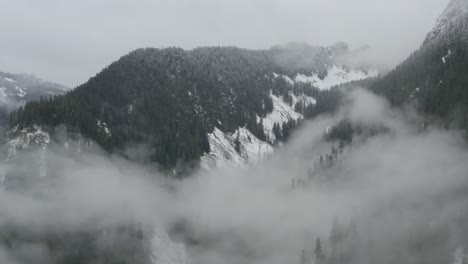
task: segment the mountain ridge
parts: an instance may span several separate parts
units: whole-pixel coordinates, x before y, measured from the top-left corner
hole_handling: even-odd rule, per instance
[[[276,121],[277,131],[290,129],[298,120],[322,110],[315,106],[315,97],[335,85],[369,77],[377,73],[344,65],[339,67],[333,63],[334,50],[341,49],[341,53],[349,52],[346,45],[341,44],[334,48],[321,48],[309,59],[307,64],[293,62],[297,58],[294,51],[277,49],[273,50],[249,50],[232,47],[209,47],[186,50],[175,48],[158,49],[146,48],[133,51],[111,64],[87,82],[64,96],[59,96],[48,102],[32,102],[12,114],[12,127],[19,126],[20,130],[24,127],[35,125],[50,127],[65,125],[68,131],[81,134],[95,141],[107,150],[125,149],[130,144],[146,144],[149,148],[149,159],[169,167],[175,167],[180,163],[190,163],[198,160],[206,153],[210,153],[209,135],[217,128],[225,133],[234,133],[241,128],[247,129],[251,135],[272,145],[281,137],[274,137],[272,131]],[[264,122],[274,110],[276,97],[285,102],[290,110],[281,110],[282,118]],[[278,53],[281,58],[278,62]]]
[[[454,30],[457,30],[457,28],[463,27],[465,28],[461,31],[466,33],[468,29],[467,28],[466,22],[468,15],[468,0],[450,0],[447,6],[443,12],[437,20],[435,25],[431,31],[427,34],[426,38],[423,43],[423,46],[427,45],[432,42],[443,39],[447,35],[453,33]]]
[[[371,90],[387,98],[393,106],[400,107],[412,106],[425,117],[428,123],[439,123],[446,127],[461,128],[468,132],[468,74],[468,25],[468,0],[452,0],[437,21],[433,30],[429,33],[419,49],[412,54],[402,63],[371,86]]]

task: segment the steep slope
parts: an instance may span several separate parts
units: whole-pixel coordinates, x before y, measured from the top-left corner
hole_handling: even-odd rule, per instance
[[[466,17],[468,14],[468,4],[466,0],[451,0],[446,8],[443,13],[439,16],[433,29],[427,36],[424,42],[424,45],[439,41],[446,41],[450,42],[453,37],[452,35],[454,34],[467,33],[466,21]],[[465,34],[465,40],[468,38]]]
[[[375,83],[372,87],[374,91],[387,97],[394,106],[401,106],[407,104],[412,104],[421,112],[436,119],[448,125],[453,125],[457,127],[468,128],[468,17],[468,0],[452,0],[438,20],[434,28],[427,36],[422,46],[405,61],[395,69]]]
[[[338,56],[349,51],[346,45],[336,45],[329,48],[319,48],[317,52],[309,54],[307,65],[297,60],[304,59],[293,56],[295,48],[276,47],[270,50],[257,51],[226,47],[200,48],[188,51],[176,48],[158,49],[139,49],[121,58],[84,84],[67,94],[46,102],[33,102],[13,113],[11,126],[21,129],[35,125],[43,126],[45,131],[51,132],[55,126],[64,125],[70,134],[80,134],[95,141],[107,150],[127,155],[125,149],[137,145],[145,145],[149,154],[146,161],[155,161],[166,168],[194,166],[201,157],[219,157],[211,147],[222,144],[215,135],[217,130],[221,131],[236,151],[229,159],[246,160],[247,154],[242,149],[252,149],[248,145],[257,140],[262,147],[261,153],[268,152],[271,146],[265,146],[286,138],[287,132],[297,121],[314,114],[315,97],[320,97],[321,92],[343,82],[366,78],[375,74],[366,68],[353,68],[347,65],[333,64]],[[236,147],[239,132],[248,139]],[[254,156],[251,152],[249,159]]]

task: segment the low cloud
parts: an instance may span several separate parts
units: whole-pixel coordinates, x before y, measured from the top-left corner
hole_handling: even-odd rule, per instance
[[[330,259],[346,255],[348,263],[409,263],[413,260],[435,263],[450,261],[455,247],[464,246],[467,230],[462,226],[468,215],[465,208],[467,159],[466,145],[457,132],[435,129],[421,129],[420,124],[412,115],[390,108],[384,100],[362,90],[356,90],[349,93],[342,110],[334,116],[323,116],[304,124],[287,144],[266,160],[247,169],[219,169],[199,172],[184,180],[172,180],[147,167],[94,151],[73,154],[60,147],[50,147],[47,156],[49,175],[43,180],[26,169],[12,166],[13,170],[20,171],[7,178],[6,189],[0,191],[0,225],[11,223],[36,231],[79,230],[128,222],[141,224],[144,230],[156,229],[169,234],[173,241],[185,244],[184,248],[191,263],[300,263],[302,251],[313,260],[316,238],[322,239],[324,255]],[[327,129],[345,119],[354,124],[378,125],[386,128],[385,132],[348,144],[331,167],[318,165],[320,157],[330,153],[331,147],[338,142],[324,142],[324,134]],[[0,262],[11,264],[18,259],[24,245],[13,248],[6,246],[0,247]],[[39,243],[32,252],[47,261],[47,247]],[[31,163],[27,159],[40,154],[34,153],[17,159],[26,167]],[[339,241],[331,238],[338,225],[343,235]]]

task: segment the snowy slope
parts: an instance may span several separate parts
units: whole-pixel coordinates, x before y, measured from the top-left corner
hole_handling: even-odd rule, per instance
[[[250,162],[261,160],[269,155],[274,151],[272,145],[276,140],[273,130],[274,123],[281,125],[291,119],[296,121],[304,119],[303,115],[295,111],[294,107],[296,103],[301,102],[306,106],[317,103],[315,98],[304,95],[296,96],[291,92],[292,101],[291,105],[287,103],[280,97],[270,94],[273,104],[273,111],[264,118],[257,117],[257,122],[262,121],[269,142],[261,141],[244,128],[240,128],[233,133],[225,133],[217,128],[209,135],[209,141],[211,149],[210,153],[204,155],[201,160],[201,167],[205,169],[216,167],[232,166],[239,167],[244,167]],[[329,89],[338,85],[377,76],[378,71],[365,71],[353,69],[346,69],[341,66],[334,65],[329,69],[325,78],[320,79],[317,74],[313,74],[307,75],[299,74],[293,79],[285,75],[273,73],[274,78],[282,78],[291,85],[298,83],[309,83],[313,86],[323,90]],[[240,151],[236,151],[235,146],[238,135],[239,133]]]
[[[319,78],[317,74],[313,74],[309,75],[298,74],[295,78],[295,82],[309,83],[313,86],[322,90],[329,89],[335,86],[339,85],[353,81],[361,80],[372,77],[376,77],[379,73],[375,70],[371,70],[366,72],[361,70],[352,69],[348,70],[341,66],[334,65],[328,70],[328,74],[322,79]]]
[[[231,134],[223,132],[216,127],[213,132],[214,133],[208,134],[211,151],[209,154],[205,154],[201,159],[201,167],[204,169],[209,169],[215,167],[244,167],[250,162],[258,161],[266,157],[273,152],[273,147],[267,142],[262,141],[257,138],[249,131],[245,128],[240,128]],[[239,140],[239,153],[236,149],[236,143],[237,137]]]
[[[257,117],[258,122],[262,121],[265,133],[270,142],[263,141],[254,136],[250,131],[245,128],[239,128],[233,133],[225,133],[216,127],[213,132],[208,135],[211,151],[210,153],[204,155],[201,159],[201,168],[206,169],[217,167],[245,167],[251,162],[257,162],[269,156],[274,150],[272,145],[276,140],[273,130],[274,123],[281,124],[291,119],[296,120],[301,120],[305,117],[301,114],[296,112],[292,106],[285,102],[280,98],[270,93],[273,103],[273,111],[264,118]],[[293,105],[300,101],[305,105],[315,104],[316,102],[314,98],[305,95],[297,96],[291,94],[293,101]],[[239,139],[239,153],[236,149],[236,140]]]
[[[275,136],[273,132],[273,125],[276,123],[281,124],[288,121],[289,119],[298,120],[303,119],[303,115],[296,112],[292,106],[286,103],[280,98],[274,95],[270,95],[273,101],[273,111],[269,114],[263,119],[263,124],[265,131],[265,133],[272,142],[276,140]],[[300,100],[307,103],[307,105],[311,103],[315,104],[315,100],[313,98],[305,96],[301,98],[298,98],[293,95],[293,105]]]

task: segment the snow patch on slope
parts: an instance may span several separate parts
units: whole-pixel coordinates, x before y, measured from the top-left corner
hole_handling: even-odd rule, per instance
[[[298,74],[295,78],[295,82],[309,83],[313,86],[321,90],[326,90],[331,88],[335,86],[354,81],[362,80],[371,77],[375,77],[379,74],[376,70],[372,70],[365,72],[361,70],[347,70],[343,67],[334,65],[328,70],[328,74],[321,80],[316,73],[309,76],[302,74]]]
[[[295,94],[291,93],[292,101],[292,105],[295,106],[298,102],[302,102],[304,106],[316,105],[316,99],[312,97],[308,96],[304,94],[296,96]]]
[[[109,128],[108,127],[107,123],[100,121],[102,120],[97,120],[97,126],[99,131],[104,133],[108,139],[109,138],[112,136],[112,134]]]
[[[288,83],[291,85],[292,85],[296,82],[290,78],[290,77],[286,75],[282,75],[275,73],[273,73],[274,77],[277,78],[282,78]]]
[[[15,89],[18,93],[17,95],[22,98],[27,94],[24,90],[24,89],[21,88],[17,86],[16,85]]]
[[[10,78],[6,77],[4,77],[4,81],[5,80],[9,82],[16,82],[16,81]]]
[[[445,64],[446,63],[448,58],[451,56],[452,52],[449,48],[447,55],[446,54],[443,58],[442,56],[442,62]]]
[[[246,167],[249,162],[254,162],[262,160],[273,152],[273,148],[269,143],[262,141],[257,138],[249,131],[245,128],[240,128],[233,133],[225,133],[215,127],[214,131],[208,135],[211,152],[204,155],[201,159],[201,168],[208,169],[218,167]],[[237,139],[239,142],[239,151],[236,150]]]
[[[204,155],[201,159],[201,168],[206,169],[217,167],[245,167],[251,162],[255,162],[263,159],[271,154],[274,150],[273,146],[268,142],[263,141],[254,136],[250,131],[245,128],[239,128],[233,133],[225,133],[215,127],[214,131],[208,136],[211,152]],[[281,125],[291,119],[297,121],[305,118],[302,114],[295,111],[293,106],[297,103],[301,102],[306,106],[317,103],[314,98],[304,95],[297,96],[291,93],[293,104],[292,106],[282,100],[283,99],[272,94],[270,96],[273,102],[273,111],[264,118],[257,117],[257,122],[262,121],[265,133],[272,144],[276,141],[273,131],[273,127],[275,123]],[[236,149],[237,139],[239,142],[238,152]]]
[[[302,114],[296,112],[292,106],[286,103],[280,98],[272,94],[270,95],[273,102],[273,111],[264,118],[263,119],[263,124],[265,131],[265,133],[272,142],[276,140],[275,136],[273,132],[273,127],[275,123],[281,124],[291,119],[296,120],[302,119],[304,118]],[[297,101],[301,99],[294,96],[292,101]],[[313,98],[306,100],[309,102],[316,102]]]

